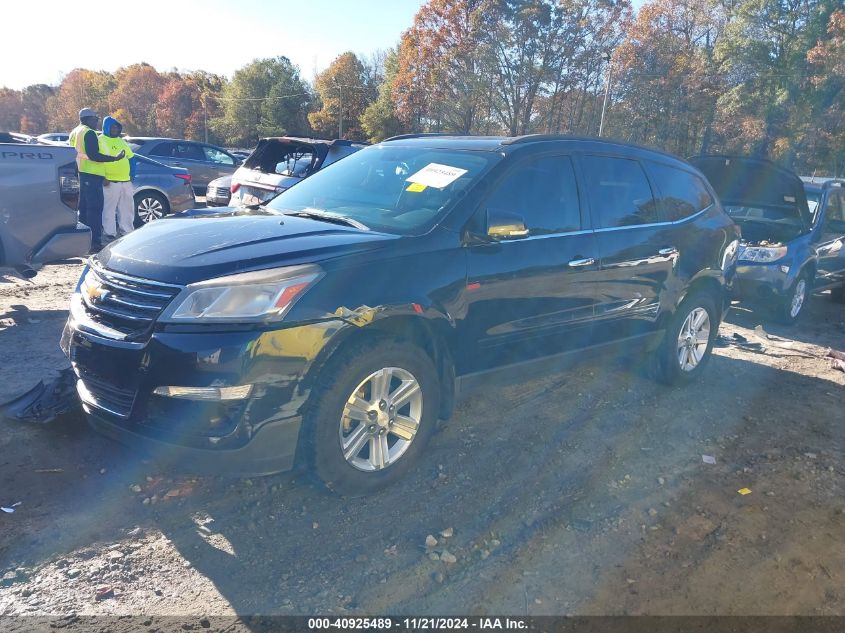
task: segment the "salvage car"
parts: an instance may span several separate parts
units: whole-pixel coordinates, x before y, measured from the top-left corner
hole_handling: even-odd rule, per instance
[[[343,140],[330,140],[289,137],[262,138],[255,149],[233,176],[231,190],[231,204],[236,205],[260,204],[266,202],[279,193],[321,169],[363,148],[366,144]]]
[[[740,234],[702,174],[687,162],[661,152],[602,140],[537,135],[511,138],[409,136],[395,138],[362,150],[321,170],[259,207],[196,210],[154,222],[108,246],[90,260],[73,295],[61,343],[77,377],[77,389],[90,424],[104,434],[177,463],[182,470],[266,474],[308,463],[330,488],[352,495],[373,491],[401,477],[422,454],[440,419],[448,419],[460,393],[494,379],[521,380],[532,371],[557,371],[599,351],[634,350],[666,384],[690,382],[705,370],[729,294]]]
[[[44,263],[87,255],[91,245],[91,228],[77,222],[77,208],[79,192],[79,180],[76,165],[76,150],[70,147],[44,146],[14,143],[0,143],[0,266],[14,267],[24,277],[31,278]]]
[[[834,278],[816,280],[820,267],[820,252],[842,237],[827,233],[820,216],[814,217],[809,208],[804,184],[795,173],[768,160],[748,157],[711,155],[690,159],[706,176],[717,192],[728,214],[741,227],[742,241],[738,254],[737,277],[734,287],[736,299],[768,309],[781,323],[792,324],[800,317],[807,300],[814,288],[831,287]],[[826,255],[823,266],[838,265],[837,258]]]

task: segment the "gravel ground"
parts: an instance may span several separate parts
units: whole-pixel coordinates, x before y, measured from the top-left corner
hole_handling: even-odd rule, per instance
[[[467,398],[433,441],[419,468],[397,485],[367,499],[350,500],[331,495],[303,472],[256,479],[187,478],[157,470],[127,449],[96,435],[74,414],[40,427],[0,422],[0,506],[20,502],[13,514],[0,513],[0,615],[58,615],[68,631],[81,626],[80,615],[146,615],[137,629],[184,630],[165,616],[200,619],[237,614],[692,614],[845,615],[845,374],[831,369],[826,348],[845,349],[845,308],[820,295],[812,300],[802,323],[792,329],[775,326],[756,313],[734,308],[721,332],[727,339],[737,333],[760,347],[726,343],[717,349],[707,373],[697,384],[670,390],[643,377],[632,360],[595,360],[568,372],[484,389]],[[68,297],[82,268],[79,262],[47,267],[32,283],[0,276],[0,402],[67,365],[58,347]],[[781,340],[760,339],[754,328],[759,324]],[[25,631],[28,620],[11,618],[3,622]]]

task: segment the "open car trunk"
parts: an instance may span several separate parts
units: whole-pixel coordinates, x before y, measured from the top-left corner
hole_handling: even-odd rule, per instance
[[[335,161],[360,149],[364,145],[342,140],[331,141],[316,139],[303,139],[291,137],[261,138],[256,148],[234,175],[232,183],[237,186],[242,204],[263,203],[296,183]]]
[[[813,223],[802,181],[794,173],[767,160],[747,157],[710,155],[690,158],[690,162],[703,172],[717,193],[727,212],[741,228],[744,241],[749,244],[768,243],[785,243],[808,231]]]

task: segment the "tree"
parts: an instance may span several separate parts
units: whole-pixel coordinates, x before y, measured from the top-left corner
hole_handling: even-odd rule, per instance
[[[713,50],[724,28],[724,18],[714,0],[654,0],[642,6],[636,19],[628,30],[625,40],[614,53],[612,61],[616,64],[617,82],[616,94],[621,100],[613,118],[615,132],[626,139],[662,147],[682,156],[698,153],[708,141],[717,99],[724,90],[724,82],[718,74],[713,58]]]
[[[398,71],[398,53],[394,50],[390,50],[384,60],[384,77],[378,89],[378,98],[367,107],[361,117],[361,126],[369,141],[374,143],[399,134],[404,130],[402,123],[396,114],[396,105],[393,98],[394,85]]]
[[[398,116],[407,127],[419,129],[443,130],[464,134],[477,130],[490,116],[491,85],[489,80],[493,48],[488,35],[495,27],[498,15],[497,4],[492,0],[430,0],[416,15],[412,26],[401,38],[398,54],[398,66],[392,89],[392,96],[396,104]]]
[[[4,87],[0,89],[0,131],[20,131],[21,118],[23,110],[21,102],[21,93],[15,90]]]
[[[154,135],[158,133],[156,118],[156,107],[166,79],[153,67],[145,62],[118,69],[115,74],[116,86],[109,98],[110,113],[121,122],[126,132],[138,135]]]
[[[818,169],[833,176],[842,177],[845,173],[845,106],[845,26],[845,10],[839,10],[831,13],[825,34],[808,53],[807,58],[810,66],[813,89],[813,110],[812,119],[816,125],[815,130],[809,135],[803,149],[815,159],[806,161],[812,169]]]
[[[809,89],[811,85],[807,53],[825,33],[829,18],[835,9],[841,7],[841,0],[743,0],[727,9],[728,22],[723,36],[715,49],[715,56],[728,79],[729,87],[719,100],[715,125],[720,144],[727,150],[753,153],[779,160],[790,166],[805,164],[808,158],[799,155],[808,135],[815,131],[811,122],[813,97]]]
[[[212,121],[212,128],[231,144],[249,146],[255,143],[262,136],[293,134],[306,136],[310,131],[307,117],[313,98],[307,84],[301,79],[298,68],[285,57],[256,60],[235,72],[230,82],[225,85],[219,98],[221,114]]]
[[[158,133],[175,138],[195,138],[205,140],[203,136],[194,136],[197,130],[196,119],[198,115],[202,118],[201,92],[198,86],[191,81],[177,74],[168,79],[161,90],[155,107],[155,111]],[[202,121],[200,121],[200,129],[202,132]],[[191,134],[187,133],[190,128]]]
[[[50,131],[48,128],[48,119],[47,106],[48,100],[54,95],[54,89],[46,84],[38,84],[28,86],[22,90],[21,95],[22,112],[21,119],[21,131],[30,134],[38,134]]]
[[[92,108],[101,116],[108,112],[108,98],[115,85],[114,77],[110,73],[92,71],[85,69],[75,69],[64,77],[54,95],[47,100],[48,128],[53,131],[62,130],[69,131],[79,124],[78,112],[86,106]]]
[[[308,119],[312,127],[318,134],[331,137],[337,134],[343,138],[361,140],[365,137],[359,121],[367,106],[375,100],[377,89],[368,79],[369,71],[353,52],[346,52],[337,57],[326,70],[316,76],[315,87],[321,105],[321,109],[308,115]]]

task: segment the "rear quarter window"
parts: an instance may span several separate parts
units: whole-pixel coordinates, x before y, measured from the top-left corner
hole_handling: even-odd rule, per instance
[[[713,204],[713,199],[701,178],[687,171],[655,162],[647,161],[646,166],[656,186],[657,202],[658,208],[665,221],[678,221],[691,216],[705,209]]]

